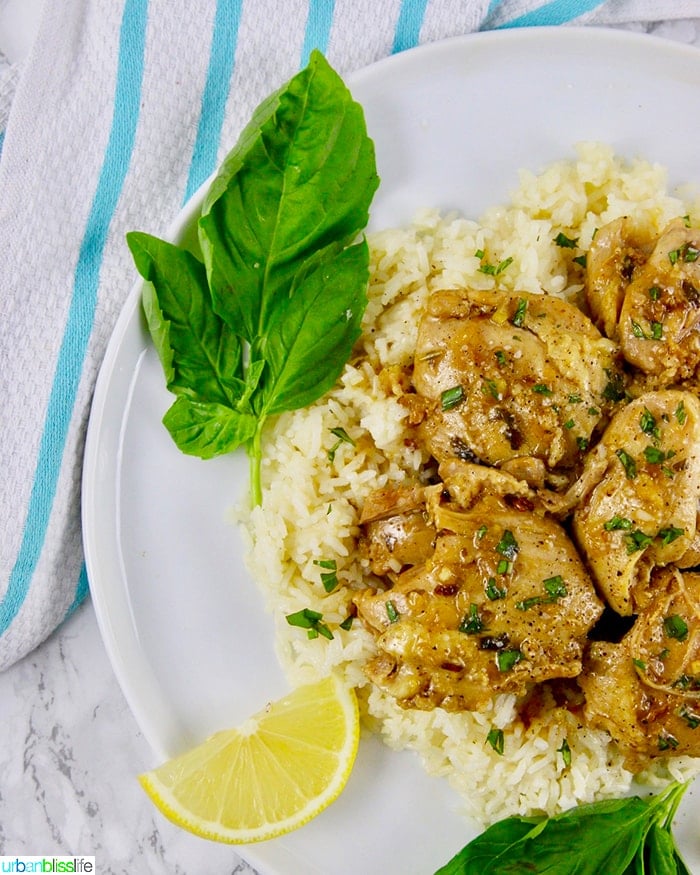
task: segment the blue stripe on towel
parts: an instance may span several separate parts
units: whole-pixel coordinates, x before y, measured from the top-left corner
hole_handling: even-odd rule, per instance
[[[548,3],[510,21],[500,24],[499,28],[554,25],[565,24],[592,10],[601,4],[601,0],[553,0]]]
[[[207,77],[202,96],[200,115],[184,200],[187,201],[216,168],[218,149],[235,57],[243,0],[218,0],[215,15]]]
[[[417,46],[419,42],[420,33],[429,0],[402,0],[401,7],[395,31],[392,53],[396,53]]]
[[[121,191],[132,151],[139,112],[148,0],[125,0],[121,25],[112,127],[75,271],[72,298],[49,399],[22,541],[0,609],[0,635],[6,630],[20,609],[27,595],[41,552],[49,523],[68,432],[92,327],[97,300],[100,269],[109,226]]]
[[[335,0],[310,0],[303,46],[301,54],[300,65],[303,69],[308,63],[312,49],[317,49],[323,53],[327,53],[335,6]]]

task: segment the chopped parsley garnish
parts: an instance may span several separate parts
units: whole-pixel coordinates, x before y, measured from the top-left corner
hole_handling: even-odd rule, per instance
[[[325,570],[320,573],[321,580],[325,590],[328,593],[332,592],[339,584],[337,576],[337,565],[335,560],[315,560],[314,564]]]
[[[499,671],[504,672],[513,669],[515,665],[519,663],[524,657],[520,649],[510,648],[498,652],[496,656],[496,661]]]
[[[685,530],[674,526],[670,526],[659,530],[656,536],[662,540],[663,545],[668,545],[685,534]]]
[[[459,627],[459,631],[468,634],[477,634],[484,630],[484,624],[476,604],[470,603],[469,612],[463,619]]]
[[[289,625],[306,629],[308,638],[314,639],[321,635],[331,641],[334,637],[328,626],[322,620],[322,614],[305,607],[304,609],[286,616],[286,619]]]
[[[497,276],[507,269],[513,261],[513,257],[507,257],[495,265],[487,263],[482,263],[479,268],[479,271],[485,274],[490,275]],[[483,258],[483,254],[479,257]]]
[[[646,339],[646,335],[643,330],[640,324],[634,320],[630,319],[632,333],[636,338],[641,339]]]
[[[477,539],[477,540],[481,540],[486,534],[488,530],[488,527],[484,524],[477,529],[476,535]]]
[[[700,691],[700,676],[690,676],[686,674],[682,674],[673,682],[673,687],[679,689],[686,691],[689,690],[696,691]]]
[[[544,580],[543,582],[545,589],[550,597],[555,598],[562,598],[567,595],[567,588],[561,575],[555,575]]]
[[[653,301],[659,301],[661,294],[661,290],[659,286],[651,286],[648,291],[649,298]]]
[[[659,437],[659,431],[656,419],[652,413],[645,407],[641,415],[640,414],[639,426],[643,433],[650,435],[658,439]]]
[[[515,606],[518,610],[526,611],[535,606],[545,603],[549,603],[551,600],[543,596],[534,596],[517,602]]]
[[[666,460],[667,457],[665,452],[654,446],[649,446],[644,449],[644,456],[647,462],[651,464],[659,464]]]
[[[514,326],[520,327],[524,324],[527,307],[527,300],[519,297],[515,312],[511,321]]]
[[[657,746],[659,751],[665,751],[675,749],[679,746],[679,741],[672,735],[668,733],[658,735]]]
[[[559,232],[553,241],[557,245],[563,248],[576,248],[578,244],[578,238],[571,238],[566,235],[562,232]]]
[[[506,529],[496,547],[497,552],[510,561],[514,561],[520,548],[511,530]]]
[[[487,735],[487,741],[496,753],[503,756],[504,750],[504,734],[502,729],[492,728]]]
[[[501,399],[501,394],[494,380],[484,380],[482,384],[482,391],[485,395],[489,395],[497,400]]]
[[[485,590],[487,598],[492,601],[494,601],[505,598],[507,594],[507,589],[500,587],[498,587],[495,578],[492,577],[488,579]]]
[[[700,250],[692,245],[690,242],[686,242],[680,247],[674,250],[672,250],[667,254],[672,265],[676,264],[680,261],[686,263],[692,263],[696,261],[700,255]]]
[[[696,729],[700,724],[700,714],[691,710],[689,706],[683,704],[676,713],[684,720],[691,729]]]
[[[553,394],[552,390],[545,384],[535,384],[532,388],[534,392],[544,395],[549,396]]]
[[[556,750],[561,753],[564,764],[568,768],[571,764],[571,751],[570,747],[566,738],[564,738],[561,747]]]
[[[625,517],[615,515],[609,520],[605,522],[603,527],[605,531],[626,530],[630,530],[633,524],[631,520]]]
[[[507,358],[505,352],[502,350],[496,350],[494,354],[497,361],[499,365],[503,366],[507,364]]]
[[[635,479],[637,475],[637,469],[635,460],[623,449],[618,449],[615,453],[623,466],[627,479]]]
[[[319,567],[326,569],[333,570],[333,571],[337,570],[337,565],[336,560],[332,559],[328,560],[314,560],[313,564]]]
[[[675,639],[679,641],[684,641],[688,635],[688,626],[684,619],[678,613],[664,617],[663,624],[664,631],[667,637]]]
[[[525,611],[537,605],[546,604],[551,604],[567,595],[567,589],[563,579],[560,575],[556,575],[544,580],[543,583],[546,595],[533,596],[516,603],[516,609]]]
[[[508,257],[499,262],[496,268],[496,273],[497,275],[504,271],[508,267],[513,263],[513,257]]]
[[[393,601],[388,599],[385,604],[386,612],[390,623],[394,623],[398,621],[400,616],[398,611]]]
[[[607,370],[608,381],[603,391],[602,395],[604,399],[611,402],[615,402],[623,400],[625,396],[624,382],[621,374],[612,372]]]
[[[638,529],[624,535],[628,554],[629,555],[645,549],[652,543],[654,539],[652,535],[649,535]]]
[[[687,416],[684,405],[684,401],[680,401],[674,413],[675,417],[678,423],[682,425],[686,422]]]
[[[346,443],[354,446],[355,442],[342,427],[335,427],[329,430],[337,439],[336,443],[332,446],[328,452],[328,458],[331,463],[334,459],[337,451],[341,444]]]
[[[449,389],[445,390],[441,394],[441,407],[443,411],[449,410],[459,405],[464,399],[465,395],[463,387],[461,385],[457,385]]]

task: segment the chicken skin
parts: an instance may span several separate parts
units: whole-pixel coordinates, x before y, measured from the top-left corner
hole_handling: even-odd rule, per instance
[[[440,706],[447,710],[480,709],[498,692],[525,693],[533,684],[553,678],[578,676],[587,634],[604,609],[569,537],[558,523],[538,509],[525,484],[502,472],[453,460],[443,475],[443,483],[429,490],[428,513],[436,532],[434,549],[423,563],[406,567],[388,590],[365,589],[354,598],[359,618],[377,635],[377,654],[365,668],[371,680],[405,707],[428,709]]]
[[[438,462],[455,458],[502,466],[518,459],[533,459],[543,467],[545,474],[566,481],[602,421],[606,410],[606,391],[616,367],[616,346],[602,335],[576,306],[546,295],[465,290],[433,293],[420,325],[414,363],[413,381],[418,395],[428,401],[428,411],[421,428],[421,439]]]
[[[626,217],[611,222],[598,231],[587,256],[586,292],[588,305],[595,322],[607,336],[618,341],[625,360],[644,375],[653,379],[652,387],[662,388],[696,378],[700,359],[700,230],[689,228],[682,218],[673,219],[659,235],[654,236],[648,225],[636,223]]]
[[[597,231],[586,257],[586,299],[595,325],[609,338],[616,338],[620,313],[627,289],[637,273],[647,260],[653,248],[653,231],[648,223],[640,223],[627,216],[608,223]]]
[[[650,575],[653,568],[674,563],[684,568],[697,563],[697,515],[700,496],[700,401],[691,393],[678,390],[664,390],[648,393],[633,401],[615,415],[596,448],[589,454],[579,486],[579,502],[573,514],[573,534],[607,603],[621,616],[630,616],[644,606],[649,594]]]
[[[607,730],[626,756],[628,767],[635,771],[649,758],[682,754],[700,757],[700,574],[670,568],[653,571],[651,586],[654,596],[639,614],[630,630],[619,643],[594,642],[591,646],[579,683],[586,696],[584,712],[588,725]]]
[[[694,377],[700,363],[700,253],[700,232],[686,227],[682,219],[676,219],[664,230],[648,260],[627,288],[620,314],[618,333],[623,354],[627,361],[645,374],[655,376],[659,386],[671,385]]]
[[[394,385],[407,411],[407,436],[429,460],[423,472],[367,496],[360,517],[360,553],[368,583],[352,597],[357,616],[375,638],[375,651],[364,668],[369,679],[406,709],[482,710],[502,692],[517,696],[523,709],[546,699],[542,691],[570,690],[577,714],[590,727],[607,730],[635,771],[659,756],[700,755],[700,571],[700,490],[700,233],[678,218],[660,233],[651,221],[624,217],[600,229],[587,255],[586,312],[551,295],[509,291],[443,290],[431,293],[420,321],[414,360]]]

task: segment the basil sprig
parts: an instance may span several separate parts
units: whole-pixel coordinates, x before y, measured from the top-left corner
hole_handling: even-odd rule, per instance
[[[434,875],[515,875],[543,873],[550,875],[639,875],[691,875],[675,844],[671,829],[673,818],[688,784],[673,782],[661,793],[645,800],[637,796],[582,805],[552,817],[510,817],[496,823],[471,842]]]
[[[178,447],[186,453],[207,459],[245,445],[251,461],[251,489],[254,503],[260,503],[261,434],[268,417],[312,403],[334,385],[360,333],[369,276],[369,252],[366,240],[357,240],[368,220],[369,206],[378,184],[373,143],[367,134],[363,112],[339,77],[319,52],[313,52],[307,67],[259,106],[209,188],[198,220],[196,244],[187,249],[138,231],[126,236],[136,267],[144,278],[143,305],[147,323],[165,373],[167,388],[177,396],[163,420]]]

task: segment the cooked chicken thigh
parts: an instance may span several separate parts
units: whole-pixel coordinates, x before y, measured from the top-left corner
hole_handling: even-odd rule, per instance
[[[388,590],[364,590],[354,598],[359,617],[377,637],[377,656],[368,663],[367,673],[377,686],[394,696],[402,706],[429,709],[440,706],[447,710],[480,709],[498,692],[524,693],[532,684],[552,678],[576,676],[580,672],[583,647],[587,633],[604,610],[576,550],[562,527],[538,509],[527,485],[502,472],[453,460],[441,473],[444,482],[428,490],[428,512],[436,531],[435,549],[423,564],[407,567]]]
[[[369,496],[364,504],[360,518],[363,533],[358,544],[361,555],[367,559],[370,570],[376,575],[388,575],[401,571],[404,566],[422,563],[434,550],[435,526],[427,519],[425,487],[415,483],[408,483],[376,491]]]
[[[602,335],[576,306],[546,295],[467,290],[438,292],[432,295],[419,328],[413,378],[417,393],[429,402],[427,415],[421,427],[421,437],[438,462],[456,458],[493,465],[511,464],[514,459],[531,458],[539,462],[547,472],[565,475],[575,467],[602,419],[606,405],[606,391],[616,367],[616,346]]]
[[[655,570],[649,583],[653,598],[640,613],[631,629],[618,644],[598,642],[592,645],[579,682],[586,696],[584,714],[588,725],[607,730],[627,756],[628,766],[635,771],[645,764],[645,759],[673,754],[700,756],[700,574],[671,569]]]
[[[654,378],[654,388],[663,388],[695,377],[700,363],[700,230],[689,228],[682,218],[672,220],[658,236],[654,234],[649,223],[643,224],[626,217],[611,222],[598,231],[587,255],[586,286],[587,301],[594,321],[608,337],[618,340],[625,359],[644,374]]]
[[[629,217],[622,217],[607,224],[598,230],[592,242],[586,257],[586,298],[594,323],[608,338],[616,338],[619,315],[627,288],[640,268],[646,261],[653,248],[653,231],[648,224],[641,224]]]
[[[633,401],[614,416],[598,445],[587,457],[582,478],[577,486],[579,502],[573,514],[573,533],[602,594],[610,606],[620,615],[632,615],[645,605],[649,597],[649,577],[654,566],[674,563],[682,567],[695,564],[698,555],[697,516],[700,497],[700,401],[690,393],[677,390],[664,390],[646,394]]]
[[[626,290],[620,313],[618,332],[621,346],[625,359],[646,374],[656,376],[659,387],[670,385],[694,377],[700,362],[700,230],[687,228],[681,218],[670,223],[660,236],[652,253]]]

